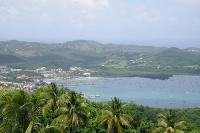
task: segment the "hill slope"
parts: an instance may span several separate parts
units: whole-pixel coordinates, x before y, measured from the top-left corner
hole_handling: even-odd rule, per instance
[[[200,63],[200,55],[194,54],[191,53],[184,50],[183,50],[176,48],[169,48],[159,53],[154,56],[154,61],[158,63],[158,64],[165,65],[180,65],[178,66],[185,65],[199,65]]]
[[[6,54],[0,54],[0,64],[5,64],[14,63],[23,62],[24,60],[15,56]]]
[[[4,64],[8,64],[17,67],[33,69],[44,66],[52,68],[59,68],[67,69],[71,66],[78,66],[92,69],[99,72],[98,75],[121,76],[138,76],[142,75],[143,77],[151,75],[155,75],[176,74],[200,74],[200,54],[199,49],[194,48],[182,49],[174,48],[154,47],[146,46],[126,45],[104,44],[99,43],[99,42],[84,40],[71,41],[63,43],[43,43],[31,42],[19,41],[11,40],[13,41],[0,42],[0,65]],[[9,55],[10,52],[13,55]]]

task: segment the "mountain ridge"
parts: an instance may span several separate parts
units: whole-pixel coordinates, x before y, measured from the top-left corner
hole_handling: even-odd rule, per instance
[[[174,47],[167,48],[165,47],[141,46],[131,45],[126,45],[104,44],[94,41],[82,40],[70,41],[63,43],[38,43],[14,40],[6,42],[0,42],[0,55],[10,55],[11,60],[19,60],[16,62],[9,62],[2,58],[1,59],[0,65],[8,65],[17,67],[21,67],[34,69],[41,66],[51,67],[55,68],[60,67],[64,69],[67,69],[72,66],[79,66],[85,68],[90,68],[103,73],[110,75],[118,75],[118,73],[129,75],[140,75],[137,73],[158,73],[181,74],[196,74],[200,73],[200,53],[198,48],[192,48],[182,49]]]

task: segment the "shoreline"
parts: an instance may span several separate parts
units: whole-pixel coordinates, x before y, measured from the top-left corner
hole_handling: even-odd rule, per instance
[[[195,82],[199,76],[195,75],[173,75],[174,79],[168,81],[160,80],[146,80],[151,78],[146,78],[136,77],[136,78],[136,82],[131,82],[135,79],[129,80],[129,78],[135,78],[135,77],[80,77],[72,78],[68,81],[63,80],[56,82],[56,80],[50,79],[49,78],[49,83],[55,81],[57,84],[62,86],[67,89],[77,91],[75,92],[81,93],[86,96],[89,100],[97,102],[111,101],[109,100],[113,97],[116,96],[125,101],[129,103],[133,102],[141,105],[150,107],[167,108],[199,108],[200,104],[197,102],[198,98],[196,98],[197,100],[196,100],[190,97],[192,96],[197,97],[198,93],[189,92],[185,87],[180,85],[181,82],[187,80],[187,78],[192,77],[196,79]],[[171,82],[172,87],[168,86],[171,87],[169,91],[165,92],[166,88],[168,91],[168,87],[164,84],[167,84],[164,82]],[[174,81],[180,86],[179,89],[173,91],[174,86]],[[121,92],[118,86],[124,83],[125,83],[125,86],[123,85],[126,89],[122,89]],[[130,85],[126,87],[126,84],[131,84],[129,83],[134,83],[133,86],[136,85],[134,89],[130,88]],[[167,99],[163,97],[163,92],[165,95],[167,94],[168,99]],[[151,88],[147,89],[148,85],[152,85],[151,84],[155,87],[149,86]],[[133,90],[129,93],[130,92],[123,92],[127,90],[131,91],[130,90],[130,89]],[[170,91],[174,92],[170,95],[168,95]],[[99,82],[95,80],[101,80],[100,84],[98,85]],[[180,91],[183,90],[183,91],[179,96],[179,91]],[[128,78],[127,82],[122,82]],[[142,89],[143,91],[139,91],[138,89]],[[183,98],[179,99],[180,96],[182,96]],[[96,95],[100,95],[97,98]],[[183,99],[185,97],[189,97],[185,99]],[[107,84],[105,85],[101,86],[103,85],[101,84]],[[148,81],[147,83],[144,81]],[[107,90],[111,90],[107,92]],[[159,90],[161,90],[160,94]],[[114,86],[111,85],[114,84]],[[144,91],[145,88],[146,91]],[[101,83],[104,82],[106,83]],[[138,90],[139,92],[136,91]]]

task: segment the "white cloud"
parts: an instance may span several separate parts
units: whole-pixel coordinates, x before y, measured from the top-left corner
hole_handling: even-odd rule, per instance
[[[124,12],[121,14],[125,14],[125,16],[124,20],[133,21],[131,22],[136,22],[136,21],[140,23],[143,22],[145,23],[146,22],[156,23],[160,21],[161,18],[163,18],[160,14],[159,12],[154,11],[153,12],[151,8],[144,4],[138,4],[132,5],[134,4],[130,5],[126,4],[127,5],[124,5],[123,9],[121,5],[121,10]]]
[[[17,19],[15,18],[27,19],[33,17],[40,17],[38,18],[44,17],[45,19],[48,17],[52,17],[53,20],[56,16],[59,16],[63,18],[73,18],[77,17],[84,18],[90,18],[94,17],[100,13],[104,9],[109,7],[109,1],[107,0],[16,0],[0,0],[0,15],[1,19],[3,17],[7,19]]]
[[[192,6],[200,6],[200,0],[175,0],[180,4]]]
[[[79,7],[87,9],[98,9],[106,7],[109,5],[108,0],[67,0],[76,6]]]
[[[93,17],[97,15],[103,11],[105,9],[109,7],[109,3],[108,0],[66,0],[65,4],[65,8],[66,14],[70,12],[77,15],[77,14],[81,15],[80,14],[87,17],[88,16],[93,16]]]

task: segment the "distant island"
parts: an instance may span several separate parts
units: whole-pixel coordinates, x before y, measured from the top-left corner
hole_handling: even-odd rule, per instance
[[[0,66],[6,66],[18,69],[23,69],[34,70],[43,67],[50,69],[57,69],[59,68],[67,72],[70,68],[77,67],[83,69],[88,69],[93,72],[88,75],[92,76],[115,77],[141,77],[161,79],[166,79],[174,75],[200,75],[200,48],[189,48],[185,49],[160,47],[143,46],[131,45],[107,44],[103,44],[98,42],[86,40],[82,40],[70,41],[63,43],[47,43],[31,42],[11,40],[12,41],[0,41]]]

